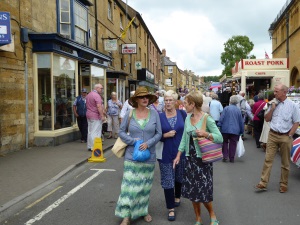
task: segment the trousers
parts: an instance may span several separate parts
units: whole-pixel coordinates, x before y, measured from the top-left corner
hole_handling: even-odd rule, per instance
[[[272,167],[274,159],[278,150],[279,147],[280,149],[281,161],[281,169],[280,186],[288,187],[288,179],[290,167],[290,151],[292,147],[292,145],[293,139],[291,138],[287,135],[282,135],[276,134],[272,132],[269,132],[266,151],[265,159],[262,171],[260,184],[266,187],[267,187],[269,180]]]
[[[87,119],[88,125],[88,133],[87,148],[93,150],[94,148],[94,141],[95,137],[97,137],[101,138],[102,130],[102,120],[91,119]]]

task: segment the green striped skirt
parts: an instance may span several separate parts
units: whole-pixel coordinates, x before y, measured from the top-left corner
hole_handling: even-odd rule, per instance
[[[150,192],[152,186],[154,173],[155,164],[138,163],[126,161],[124,163],[124,171],[123,178],[121,186],[121,192],[117,204],[115,211],[115,215],[122,218],[128,217],[132,219],[136,219],[139,217],[146,216],[148,213],[149,198]]]

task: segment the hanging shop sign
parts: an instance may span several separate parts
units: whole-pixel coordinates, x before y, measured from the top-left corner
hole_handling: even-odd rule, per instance
[[[121,47],[121,53],[124,54],[137,54],[137,44],[122,44]]]
[[[118,39],[114,39],[112,40],[107,39],[105,40],[104,41],[104,47],[105,51],[116,51],[118,49],[117,40]]]
[[[6,45],[11,43],[11,30],[10,17],[10,13],[8,12],[0,12],[0,45]]]

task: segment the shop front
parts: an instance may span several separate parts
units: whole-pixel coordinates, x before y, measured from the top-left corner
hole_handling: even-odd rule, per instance
[[[155,83],[154,74],[153,74],[145,68],[140,69],[142,70],[137,70],[137,78],[139,81],[138,86],[146,86],[149,92],[155,93],[159,88],[160,87],[156,84]]]
[[[29,34],[33,46],[34,82],[34,107],[35,123],[34,144],[38,146],[51,145],[56,145],[77,139],[79,135],[75,116],[72,110],[72,105],[75,99],[80,93],[81,88],[85,88],[89,91],[93,90],[94,84],[101,83],[105,88],[106,80],[105,75],[110,57],[105,55],[71,40],[62,37],[56,34]]]
[[[111,93],[116,91],[118,100],[120,100],[123,104],[125,101],[125,86],[126,78],[128,75],[128,74],[122,71],[107,71],[106,76],[107,74],[107,84],[106,89],[107,99],[108,101],[111,97]]]
[[[277,58],[273,59],[244,59],[239,62],[232,70],[234,75],[231,77],[239,83],[239,89],[245,91],[248,97],[251,98],[258,92],[266,90],[273,89],[276,84],[281,83],[289,87],[290,79],[289,71],[288,66],[288,60],[285,58]]]

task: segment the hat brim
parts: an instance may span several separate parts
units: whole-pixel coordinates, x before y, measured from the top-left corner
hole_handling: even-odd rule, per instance
[[[146,95],[134,96],[129,98],[128,102],[132,107],[137,108],[138,104],[137,105],[136,99],[141,96],[144,96],[148,98],[149,100],[149,105],[154,103],[158,98],[156,95],[148,94]]]

